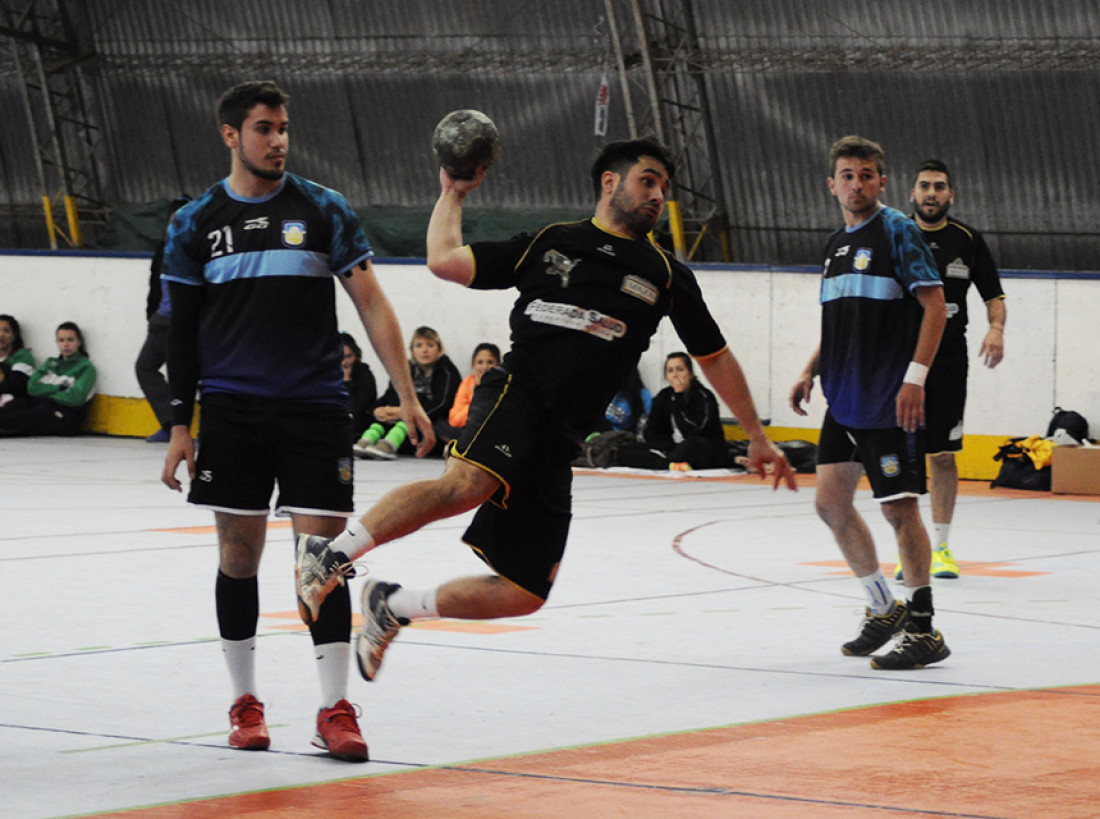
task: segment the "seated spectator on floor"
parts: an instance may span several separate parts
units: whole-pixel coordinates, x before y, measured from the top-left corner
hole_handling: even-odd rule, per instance
[[[733,466],[733,461],[724,433],[717,400],[713,392],[695,378],[692,358],[687,353],[675,352],[666,357],[665,376],[669,384],[655,396],[642,436],[646,446],[668,458],[668,466],[688,464],[692,470]]]
[[[433,424],[447,417],[462,378],[452,361],[447,357],[439,334],[433,328],[421,326],[414,332],[410,346],[410,369],[416,391],[422,407]],[[411,454],[416,451],[407,440],[408,430],[400,415],[399,400],[392,381],[372,412],[375,421],[352,448],[357,457],[392,461],[398,453]],[[438,441],[430,455],[441,455],[444,443]]]
[[[465,378],[458,387],[453,404],[449,411],[447,418],[434,422],[434,428],[437,437],[443,444],[456,439],[465,426],[474,389],[479,384],[484,373],[500,364],[501,358],[499,346],[484,341],[475,347],[471,362],[472,373]]]
[[[636,441],[631,433],[619,431],[604,432],[587,440],[581,454],[573,465],[594,467],[623,466],[648,469],[686,471],[697,469],[732,467],[734,462],[725,438],[716,397],[694,377],[693,361],[687,353],[677,352],[666,357],[665,374],[669,386],[661,390],[653,399],[642,435],[642,441]]]
[[[83,335],[79,327],[73,322],[65,322],[57,327],[56,340],[59,351],[58,356],[48,358],[31,376],[26,387],[30,400],[26,405],[0,407],[0,435],[8,436],[61,435],[75,435],[81,431],[87,412],[87,406],[94,392],[97,379],[96,369],[87,356]]]
[[[25,346],[19,323],[12,315],[0,314],[0,407],[22,405],[29,403],[27,384],[35,369],[34,357],[30,349]]]
[[[362,361],[362,351],[353,336],[345,332],[341,336],[343,347],[342,367],[344,384],[349,394],[349,411],[352,422],[352,443],[356,442],[373,422],[372,412],[377,400],[377,389],[375,377],[369,365]]]

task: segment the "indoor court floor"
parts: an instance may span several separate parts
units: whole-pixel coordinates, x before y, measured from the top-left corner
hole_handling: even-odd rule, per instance
[[[75,439],[0,440],[0,612],[0,815],[8,819],[112,814],[130,817],[764,817],[981,817],[988,819],[1100,817],[1100,500],[964,485],[951,538],[963,576],[934,582],[936,621],[953,653],[944,663],[911,672],[884,672],[839,651],[858,628],[864,598],[813,508],[813,476],[803,476],[800,492],[775,491],[752,475],[577,472],[572,539],[548,604],[531,617],[492,622],[426,621],[401,631],[376,682],[366,684],[352,668],[349,699],[360,706],[370,763],[336,761],[310,745],[320,691],[308,635],[296,616],[289,524],[273,519],[262,571],[258,683],[273,741],[267,753],[232,751],[226,744],[231,694],[218,643],[213,601],[216,555],[212,516],[159,484],[164,447],[137,440],[88,436]],[[437,523],[366,556],[373,575],[416,588],[482,569],[459,540],[467,517]],[[397,483],[438,474],[441,461],[356,462],[356,504],[360,511]],[[868,491],[858,496],[889,571],[896,558],[891,536]]]

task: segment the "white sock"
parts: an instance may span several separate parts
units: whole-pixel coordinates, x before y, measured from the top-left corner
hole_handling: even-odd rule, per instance
[[[337,642],[314,646],[322,692],[322,707],[331,708],[339,701],[347,698],[347,689],[349,662],[351,654],[351,645],[347,642]]]
[[[438,617],[437,596],[438,587],[417,590],[401,587],[387,597],[387,604],[394,616],[411,620]]]
[[[951,523],[934,523],[935,537],[934,549],[938,549],[942,546],[946,546],[951,525]]]
[[[877,615],[887,614],[895,600],[888,586],[887,582],[881,569],[877,569],[874,573],[858,578],[868,598],[870,607],[873,613]]]
[[[238,699],[245,694],[251,694],[256,695],[255,678],[255,652],[256,636],[237,641],[221,639],[221,645],[229,673],[234,700]]]
[[[331,549],[342,552],[353,561],[358,559],[374,545],[373,539],[357,519],[349,524],[346,530],[335,538],[330,545]]]

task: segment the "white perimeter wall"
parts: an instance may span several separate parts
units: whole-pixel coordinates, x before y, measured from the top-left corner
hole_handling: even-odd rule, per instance
[[[971,296],[971,371],[965,432],[971,435],[1020,435],[1044,433],[1054,405],[1075,409],[1091,421],[1091,436],[1100,436],[1100,279],[1039,277],[1005,279],[1008,311],[1005,361],[993,372],[977,364],[977,349],[986,325],[984,310],[975,292]],[[81,325],[100,375],[98,392],[114,396],[141,396],[132,365],[145,333],[144,309],[149,261],[146,257],[115,257],[43,253],[31,255],[0,254],[0,312],[15,315],[39,361],[56,352],[52,333],[58,323],[69,319]],[[797,416],[787,408],[787,392],[816,345],[819,319],[818,277],[813,273],[708,269],[697,271],[704,293],[745,371],[761,414],[775,426],[817,428],[825,407],[818,393],[811,402],[809,419]],[[376,263],[376,272],[396,310],[406,339],[417,325],[426,324],[440,331],[449,355],[465,374],[473,346],[486,339],[507,348],[508,315],[514,291],[471,291],[435,279],[422,264]],[[682,348],[670,324],[666,320],[641,364],[643,380],[653,393],[662,386],[661,367],[665,354]],[[365,348],[365,356],[384,390],[386,379],[347,298],[341,294],[338,302],[342,328],[352,333]]]

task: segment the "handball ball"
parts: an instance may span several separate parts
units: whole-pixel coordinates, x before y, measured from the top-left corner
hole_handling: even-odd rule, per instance
[[[461,109],[447,114],[436,126],[432,140],[432,147],[441,165],[452,178],[464,180],[473,179],[476,175],[478,167],[489,168],[497,157],[501,144],[500,134],[492,120],[482,112],[471,109]]]

